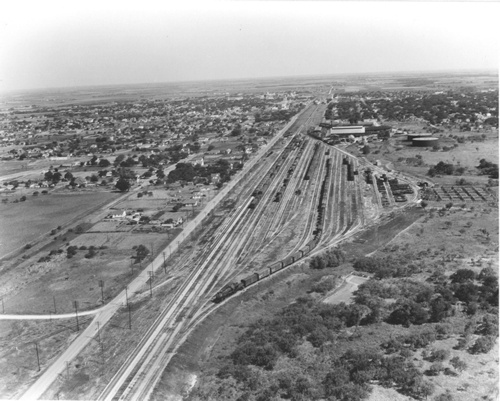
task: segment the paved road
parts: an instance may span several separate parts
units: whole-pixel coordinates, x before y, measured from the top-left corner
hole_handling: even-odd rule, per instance
[[[120,307],[125,306],[126,298],[125,289],[109,303],[107,308],[98,313],[89,325],[71,344],[57,359],[51,366],[47,368],[31,387],[24,393],[20,400],[30,401],[39,399],[48,388],[64,370],[67,363],[74,359],[93,338],[97,333],[98,327],[103,327],[111,318],[116,313]],[[133,294],[141,289],[145,284],[149,278],[149,272],[158,270],[162,268],[163,258],[162,253],[168,248],[172,253],[176,251],[179,245],[181,236],[185,238],[189,236],[201,221],[233,188],[246,174],[282,136],[285,131],[292,125],[301,113],[292,118],[290,122],[276,135],[272,139],[265,147],[261,148],[253,158],[245,164],[243,169],[209,202],[198,216],[187,224],[184,229],[169,246],[159,252],[155,260],[144,269],[128,286],[128,293]],[[307,109],[308,104],[302,112]]]

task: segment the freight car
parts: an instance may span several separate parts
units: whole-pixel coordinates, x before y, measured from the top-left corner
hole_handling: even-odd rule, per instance
[[[234,282],[225,286],[212,298],[212,302],[218,303],[247,287],[279,271],[303,258],[313,250],[319,242],[319,238],[315,238],[307,243],[307,244],[294,254],[282,260],[262,269],[258,272],[256,272],[247,277],[243,278],[240,282]]]

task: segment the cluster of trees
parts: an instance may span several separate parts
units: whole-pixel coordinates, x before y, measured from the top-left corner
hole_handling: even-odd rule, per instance
[[[144,245],[140,244],[142,245],[134,246],[133,248],[136,252],[136,254],[132,257],[135,259],[135,263],[139,263],[140,262],[147,257],[150,252],[148,248]]]
[[[212,174],[219,174],[220,178],[220,184],[229,181],[231,176],[238,170],[242,168],[242,163],[234,163],[232,170],[230,163],[226,160],[220,159],[213,165],[208,166],[194,165],[190,163],[177,163],[176,169],[168,173],[167,182],[172,183],[177,181],[192,182],[197,178],[203,178],[209,181]]]
[[[100,249],[104,249],[108,248],[106,246],[102,246],[98,247],[92,245],[92,246],[87,247],[83,245],[79,248],[76,246],[69,246],[66,250],[67,254],[67,258],[69,259],[76,255],[78,250],[83,250],[81,251],[87,250],[87,252],[84,256],[85,258],[90,259],[96,256],[97,254],[97,250]]]
[[[240,392],[247,395],[257,394],[255,399],[264,400],[280,397],[293,400],[318,399],[361,400],[367,397],[370,390],[369,383],[374,380],[386,387],[392,387],[403,393],[416,397],[422,397],[430,395],[433,389],[407,355],[394,355],[386,356],[384,350],[376,347],[360,348],[344,348],[350,341],[339,334],[343,328],[357,326],[367,312],[367,308],[354,304],[327,305],[316,302],[309,298],[299,298],[297,302],[287,307],[273,319],[269,321],[261,320],[251,326],[239,340],[236,348],[217,375],[218,379],[232,379],[236,381]],[[315,348],[321,348],[321,352],[313,355],[326,355],[327,364],[315,363],[313,358],[309,367],[297,367],[298,376],[283,370],[283,365],[277,361],[286,357],[298,364],[304,363],[302,359],[297,359],[300,353],[298,349],[303,343],[306,339]],[[255,367],[261,369],[257,375]],[[327,346],[335,340],[335,345]]]
[[[488,175],[490,179],[491,178],[494,179],[498,179],[499,175],[498,164],[493,163],[488,161],[484,159],[481,159],[479,164],[477,167],[480,171],[481,176],[482,175]]]
[[[277,121],[288,121],[296,114],[298,110],[292,109],[287,110],[272,110],[268,112],[261,112],[254,115],[256,123],[262,122]]]
[[[315,269],[322,269],[332,267],[336,267],[345,262],[346,256],[345,252],[337,248],[333,248],[335,249],[330,249],[323,253],[319,255],[312,258],[310,262],[310,268]]]
[[[375,92],[357,93],[353,96],[366,97],[363,102],[355,100],[341,100],[337,105],[338,118],[354,122],[368,118],[381,118],[387,120],[404,121],[412,117],[422,118],[432,124],[442,124],[446,118],[452,123],[469,125],[479,123],[476,116],[477,113],[492,113],[491,108],[495,110],[498,115],[498,91],[486,93],[476,92],[450,91],[440,94],[431,93],[423,91],[391,93]],[[484,124],[498,127],[498,118],[493,117],[485,120]]]
[[[455,174],[460,175],[464,173],[466,168],[462,167],[457,167],[450,163],[446,163],[442,161],[441,161],[436,164],[436,165],[431,167],[428,172],[427,174],[432,177],[436,176],[437,175],[451,175]]]
[[[475,315],[480,312],[495,316],[498,305],[498,279],[492,269],[485,267],[478,276],[471,269],[459,269],[448,278],[441,275],[433,276],[431,283],[421,283],[417,281],[407,280],[396,287],[384,281],[371,280],[361,285],[356,294],[356,303],[370,308],[370,312],[360,324],[365,324],[384,320],[388,323],[408,327],[412,325],[419,325],[429,322],[441,322],[448,317],[453,315],[459,303],[468,315]],[[383,260],[375,259],[374,263],[367,257],[355,262],[356,268],[366,271],[373,272],[373,266],[383,265]],[[484,335],[496,335],[498,331],[492,331],[489,325],[487,330],[483,331]],[[397,301],[388,306],[383,300],[390,298]]]
[[[308,297],[299,298],[271,319],[257,321],[240,337],[234,350],[217,373],[218,390],[213,390],[220,396],[230,389],[222,384],[232,383],[230,399],[248,399],[265,400],[279,397],[293,400],[324,399],[363,400],[369,395],[371,381],[418,399],[426,398],[434,392],[434,387],[425,379],[425,375],[434,376],[443,373],[455,375],[468,365],[458,357],[450,358],[450,351],[428,347],[438,339],[448,338],[455,328],[444,319],[453,315],[460,300],[467,314],[476,314],[480,316],[468,324],[456,347],[474,353],[489,352],[494,346],[498,333],[498,315],[497,311],[498,281],[492,269],[484,268],[479,275],[468,269],[460,269],[449,277],[437,274],[428,282],[387,279],[371,279],[359,287],[353,304],[330,305],[317,302]],[[363,337],[360,327],[383,321],[404,326],[416,325],[409,333],[395,336],[378,345],[364,341],[362,347],[352,342],[358,332]],[[424,373],[412,363],[413,353],[422,349],[425,359],[433,364]],[[303,357],[305,341],[320,352],[312,352]],[[366,257],[356,265],[373,269]],[[350,328],[351,335],[346,334],[345,328]],[[471,291],[474,299],[467,299]],[[376,259],[379,265],[384,259]],[[198,394],[202,399],[208,395]]]
[[[355,270],[363,272],[372,273],[377,278],[381,279],[391,277],[408,277],[414,274],[421,272],[424,267],[423,264],[409,258],[404,255],[398,256],[391,255],[383,257],[363,257],[356,260],[353,265]]]

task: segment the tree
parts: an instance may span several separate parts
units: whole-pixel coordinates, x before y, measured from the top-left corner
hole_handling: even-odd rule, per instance
[[[494,337],[490,336],[483,336],[478,338],[474,344],[470,349],[471,354],[487,353],[494,347],[496,340]]]
[[[72,173],[68,171],[68,172],[65,173],[64,178],[65,179],[69,181],[71,181],[72,178],[73,180],[73,175]]]
[[[131,186],[129,180],[123,177],[122,177],[116,182],[115,186],[118,190],[122,192],[129,191],[129,190]]]
[[[112,164],[108,161],[110,160],[105,159],[101,159],[98,164],[99,167],[107,167],[111,165]]]
[[[453,283],[462,283],[474,280],[476,276],[475,272],[469,269],[459,269],[449,277]]]
[[[145,246],[141,244],[136,249],[136,259],[139,261],[143,260],[149,253],[150,252],[148,248]]]
[[[366,145],[362,148],[362,152],[364,155],[368,155],[371,151],[370,147],[367,145]]]
[[[125,159],[125,157],[122,153],[121,155],[117,156],[114,161],[114,163],[113,163],[115,167],[116,167],[120,166],[121,162]]]
[[[451,358],[449,362],[453,367],[455,369],[461,372],[467,368],[467,366],[466,362],[462,361],[458,356],[454,356],[456,357]]]
[[[404,300],[400,302],[398,301],[399,304],[389,317],[387,321],[391,324],[400,324],[406,327],[410,327],[410,324],[414,324],[419,325],[425,323],[428,319],[428,312],[417,303],[413,301],[409,300]]]

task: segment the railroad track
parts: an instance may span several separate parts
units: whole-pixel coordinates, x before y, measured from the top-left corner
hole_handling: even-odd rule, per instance
[[[161,331],[165,328],[169,331],[169,325],[176,322],[182,310],[197,292],[192,290],[200,289],[196,285],[199,277],[205,272],[205,268],[209,265],[227,236],[231,234],[235,226],[244,213],[248,213],[247,207],[251,200],[250,198],[243,209],[237,212],[229,224],[226,233],[222,234],[222,230],[209,254],[206,262],[193,269],[167,306],[155,320],[128,358],[111,380],[99,397],[100,400],[133,399],[142,399],[143,383],[137,387],[139,381],[145,383],[144,372],[158,359],[154,357],[169,334]],[[176,330],[170,331],[170,337],[180,329],[181,325],[177,324]]]

